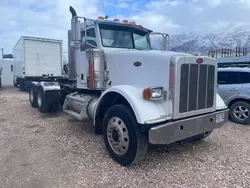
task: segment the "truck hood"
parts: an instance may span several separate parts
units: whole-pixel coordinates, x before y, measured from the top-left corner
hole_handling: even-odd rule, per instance
[[[105,48],[104,51],[106,55],[117,54],[117,53],[124,54],[143,54],[141,55],[146,54],[151,54],[153,56],[173,56],[171,55],[180,56],[192,56],[192,54],[177,52],[169,51],[153,50],[144,50],[130,49],[126,49],[110,48]]]
[[[172,55],[179,56],[189,56],[189,54],[180,53],[167,51],[149,50],[121,49],[105,49],[104,52],[105,56],[105,60],[107,63],[108,67],[107,67],[110,73],[110,80],[112,81],[110,86],[121,85],[132,85],[136,87],[163,86],[164,88],[168,88],[169,71],[170,59]],[[135,62],[140,62],[140,66],[136,66]]]
[[[110,77],[112,81],[110,85],[111,86],[124,84],[125,85],[133,85],[137,87],[156,86],[162,86],[165,88],[169,88],[169,77],[175,77],[176,72],[172,68],[170,73],[170,65],[174,64],[183,63],[183,61],[187,61],[187,63],[193,63],[197,64],[196,60],[198,57],[191,54],[170,51],[150,50],[122,49],[112,48],[105,48],[104,51],[105,56],[105,60],[107,63],[108,69],[110,73]],[[207,57],[203,57],[205,65],[207,61],[211,63],[211,58]],[[180,57],[184,60],[179,61]],[[136,62],[140,62],[139,64]]]

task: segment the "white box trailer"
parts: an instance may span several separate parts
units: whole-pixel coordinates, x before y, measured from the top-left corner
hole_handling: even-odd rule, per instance
[[[13,49],[13,59],[19,61],[14,64],[14,76],[13,80],[15,86],[20,85],[20,90],[25,90],[28,86],[29,81],[39,81],[43,79],[54,79],[62,76],[62,40],[51,39],[34,37],[28,36],[22,36],[15,45]]]

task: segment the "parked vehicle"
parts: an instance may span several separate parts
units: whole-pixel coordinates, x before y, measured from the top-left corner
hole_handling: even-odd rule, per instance
[[[15,60],[9,59],[10,60],[5,59],[4,60],[0,60],[0,66],[2,69],[1,82],[2,80],[2,86],[11,86],[13,83],[13,66],[15,62]]]
[[[29,81],[55,80],[56,79],[62,77],[62,41],[60,40],[42,38],[27,36],[22,36],[18,41],[13,49],[13,59],[19,61],[15,61],[14,68],[14,75],[13,80],[14,86],[19,85],[21,91],[28,90],[29,85]]]
[[[236,57],[234,56],[232,57],[224,57],[216,58],[216,60],[218,64],[218,68],[235,67],[250,67],[250,56],[240,56]]]
[[[96,134],[103,134],[105,146],[111,157],[120,164],[126,166],[137,162],[144,157],[149,143],[154,144],[168,144],[186,139],[190,141],[199,140],[207,137],[213,130],[222,126],[228,119],[228,108],[217,93],[217,65],[214,59],[207,57],[200,57],[188,54],[166,51],[166,45],[165,34],[162,35],[162,50],[151,50],[150,37],[152,31],[133,22],[114,20],[107,20],[101,17],[95,20],[84,18],[82,24],[79,20],[83,17],[78,17],[74,9],[70,6],[70,11],[72,15],[71,28],[68,32],[68,80],[32,82],[29,92],[31,107],[37,107],[41,113],[55,112],[61,102],[64,112],[80,120],[88,118],[92,120]]]
[[[250,124],[250,68],[244,67],[246,68],[236,67],[230,67],[226,68],[218,68],[218,92],[230,110],[229,115],[230,113],[230,117],[234,122],[244,124]]]

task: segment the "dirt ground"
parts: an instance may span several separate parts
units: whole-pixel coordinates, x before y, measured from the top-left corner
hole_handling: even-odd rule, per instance
[[[250,188],[250,126],[239,125],[229,122],[220,129],[214,131],[212,135],[200,142],[192,144],[173,144],[169,146],[150,148],[145,160],[136,165],[128,167],[123,167],[113,161],[108,155],[105,149],[102,136],[98,136],[94,134],[92,126],[90,122],[79,122],[70,117],[62,112],[52,115],[45,115],[38,112],[38,110],[31,107],[28,100],[28,93],[21,92],[16,88],[2,88],[0,91],[0,187],[8,188],[19,187],[29,188],[56,187],[60,188],[69,187],[97,187],[104,188],[133,187],[140,187],[144,188],[149,187],[166,187],[201,188],[205,187],[222,188],[241,187]]]

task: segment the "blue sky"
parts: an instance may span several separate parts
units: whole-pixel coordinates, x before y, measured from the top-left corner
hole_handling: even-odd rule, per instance
[[[246,29],[250,29],[249,15],[250,9],[250,0],[139,0],[135,1],[131,0],[46,0],[0,0],[0,10],[1,14],[0,21],[0,48],[4,48],[5,53],[12,53],[12,49],[19,38],[23,35],[27,35],[59,39],[63,40],[64,44],[63,51],[67,51],[67,30],[70,26],[70,20],[71,16],[68,9],[71,4],[74,7],[79,15],[91,18],[95,18],[101,15],[109,15],[110,18],[118,17],[120,19],[136,20],[136,23],[157,31],[169,33],[170,35],[185,32],[194,32],[202,34],[210,32],[224,32],[236,27],[242,27]]]

